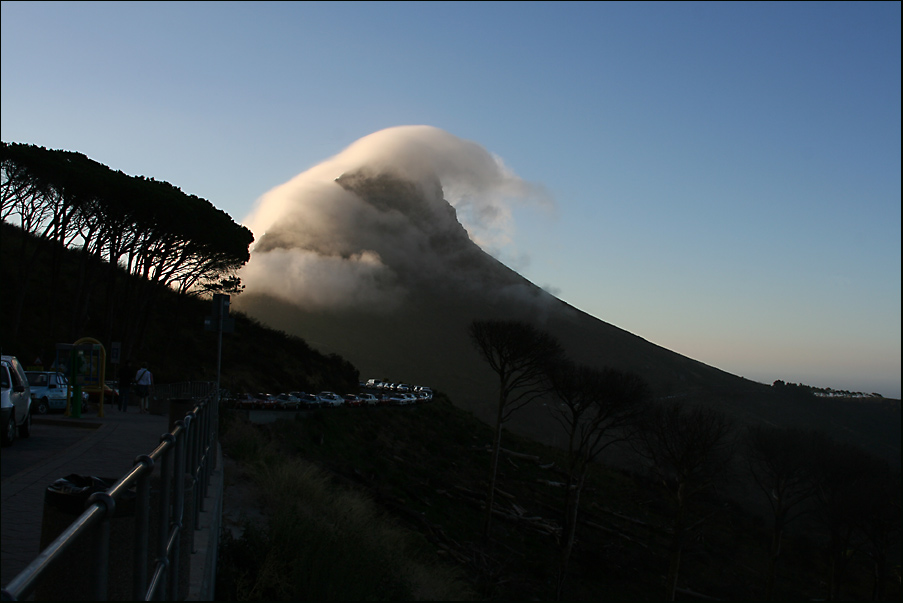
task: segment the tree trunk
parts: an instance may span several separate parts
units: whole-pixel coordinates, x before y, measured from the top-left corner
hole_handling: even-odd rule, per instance
[[[783,517],[776,516],[772,536],[772,540],[767,571],[766,584],[765,600],[769,601],[774,599],[774,586],[775,582],[777,561],[781,551],[782,536],[784,520]]]
[[[685,527],[684,523],[685,503],[683,494],[684,484],[678,485],[677,500],[677,512],[673,528],[673,532],[670,547],[670,555],[668,575],[666,581],[666,587],[667,599],[673,601],[675,597],[679,574],[684,536]]]
[[[496,482],[499,456],[501,447],[502,430],[501,415],[501,407],[500,405],[499,419],[497,423],[496,430],[492,452],[488,492],[482,534],[482,539],[484,544],[488,543],[491,530],[492,518],[492,511],[496,486]]]
[[[564,530],[561,554],[556,589],[556,601],[562,600],[569,562],[576,539],[576,534],[580,500],[582,490],[585,484],[586,465],[582,465],[579,477],[575,481],[569,478],[567,488]],[[574,481],[576,482],[573,495],[570,494],[570,488]]]

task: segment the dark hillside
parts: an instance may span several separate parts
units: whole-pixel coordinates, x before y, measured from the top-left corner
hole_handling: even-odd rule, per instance
[[[39,356],[48,367],[54,360],[56,343],[71,343],[82,337],[94,337],[110,349],[111,341],[104,338],[108,305],[98,286],[88,300],[86,320],[78,320],[72,302],[81,258],[76,250],[62,250],[61,279],[53,289],[49,287],[52,244],[27,235],[17,227],[2,222],[0,241],[0,280],[7,287],[16,283],[16,264],[23,239],[28,247],[40,246],[27,289],[21,324],[17,334],[11,334],[7,320],[0,323],[0,343],[4,354],[16,355],[28,365]],[[241,313],[233,313],[236,322],[235,333],[223,335],[223,387],[239,392],[336,389],[343,392],[357,386],[357,370],[341,357],[317,352],[301,339],[265,326]],[[166,287],[156,286],[155,297],[143,338],[135,344],[130,359],[133,365],[147,361],[158,383],[215,379],[217,347],[215,333],[204,331],[204,317],[211,313],[211,301],[180,294]],[[113,279],[138,279],[119,270]],[[0,301],[4,315],[10,299],[5,294]],[[108,379],[115,379],[115,366],[107,366]]]
[[[480,531],[492,429],[440,395],[432,403],[407,407],[346,408],[317,411],[304,418],[252,426],[268,450],[247,466],[256,475],[277,475],[280,464],[303,458],[325,470],[336,486],[362,492],[401,525],[425,538],[424,560],[450,564],[462,571],[480,600],[554,600],[565,460],[561,451],[508,433],[500,472],[497,522],[490,545],[481,544]],[[661,600],[663,595],[670,516],[669,505],[658,485],[640,473],[636,474],[594,466],[590,473],[581,506],[580,536],[572,560],[564,599],[569,600]],[[700,522],[691,542],[686,544],[678,599],[697,599],[689,593],[726,600],[749,600],[761,598],[769,525],[767,517],[748,514],[718,489],[706,493],[692,511],[692,522]],[[803,532],[800,526],[788,527],[778,582],[777,599],[786,600],[823,598],[826,567],[820,542],[823,536],[818,530]],[[847,571],[842,592],[844,598],[870,598],[869,560],[856,552]],[[246,436],[223,435],[227,454],[244,455],[248,424],[236,415],[236,424]],[[898,583],[887,594],[890,599],[900,594]],[[293,545],[303,557],[304,542]],[[738,473],[734,481],[747,479]]]

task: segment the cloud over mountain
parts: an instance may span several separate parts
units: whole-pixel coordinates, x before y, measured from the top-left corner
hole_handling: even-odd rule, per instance
[[[661,347],[558,300],[486,253],[474,240],[502,241],[511,225],[510,203],[543,199],[542,192],[517,178],[484,148],[432,127],[405,127],[386,130],[361,139],[345,151],[267,193],[247,222],[259,239],[241,276],[248,289],[234,300],[234,308],[280,330],[303,338],[322,352],[339,354],[359,369],[362,378],[376,377],[429,385],[484,420],[491,421],[498,379],[474,348],[467,332],[474,320],[500,319],[529,321],[555,337],[576,363],[635,372],[648,382],[656,397],[717,406],[742,424],[822,426],[829,432],[850,437],[842,406],[829,413],[824,400],[801,403],[790,400],[766,385],[752,382]],[[565,443],[557,424],[542,404],[534,404],[516,417],[509,427],[557,446]],[[899,458],[899,424],[875,414],[881,437],[873,438],[876,448],[889,445]]]
[[[498,158],[479,145],[430,126],[404,126],[383,130],[362,138],[337,155],[265,194],[245,221],[259,240],[241,276],[249,291],[265,292],[304,308],[362,308],[390,310],[396,307],[418,282],[434,281],[461,286],[479,287],[480,274],[465,274],[468,269],[480,269],[482,252],[474,242],[487,249],[502,247],[510,241],[513,206],[519,203],[552,203],[542,188],[521,180]]]

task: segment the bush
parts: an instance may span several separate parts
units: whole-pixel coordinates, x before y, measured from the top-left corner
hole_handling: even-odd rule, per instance
[[[264,527],[247,524],[241,537],[236,539],[227,531],[222,536],[218,568],[217,598],[221,600],[441,600],[469,598],[451,570],[424,562],[415,537],[385,516],[365,494],[333,484],[323,472],[307,461],[278,454],[263,432],[252,425],[236,420],[222,436],[223,445],[231,457],[253,467],[253,480],[264,496],[268,519]]]

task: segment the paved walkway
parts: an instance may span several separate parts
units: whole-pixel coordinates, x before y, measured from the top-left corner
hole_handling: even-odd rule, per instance
[[[169,416],[139,413],[132,406],[126,414],[107,407],[104,417],[99,417],[97,412],[84,413],[81,419],[66,418],[58,414],[34,418],[31,437],[27,440],[16,440],[10,448],[3,448],[3,467],[15,462],[24,463],[23,456],[31,455],[37,461],[8,477],[6,470],[0,489],[2,496],[0,543],[2,549],[0,578],[4,587],[38,555],[46,489],[57,479],[70,474],[88,475],[118,479],[131,469],[137,456],[151,453],[160,442],[161,436],[169,431]],[[61,445],[58,451],[52,450],[54,433],[59,434],[61,429],[67,432],[61,440],[73,443]],[[211,488],[212,493],[221,492],[221,486]],[[73,435],[82,432],[83,436]]]

